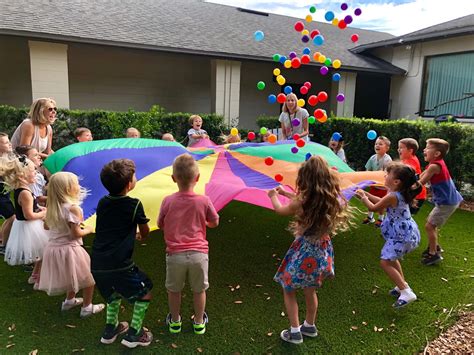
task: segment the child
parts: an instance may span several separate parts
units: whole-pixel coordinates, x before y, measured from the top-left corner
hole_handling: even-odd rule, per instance
[[[276,213],[280,215],[294,215],[294,221],[289,226],[296,237],[276,273],[274,280],[282,285],[286,309],[291,326],[289,330],[283,330],[280,335],[281,339],[287,342],[298,344],[303,342],[303,335],[315,338],[318,334],[315,323],[318,301],[315,289],[320,288],[324,279],[334,276],[334,253],[330,237],[336,232],[348,229],[351,209],[342,195],[337,174],[334,170],[330,169],[326,161],[320,156],[313,156],[300,166],[296,182],[296,194],[286,192],[280,187],[270,190],[268,194]],[[296,289],[303,289],[306,305],[306,316],[304,322],[300,327],[296,294]],[[291,199],[288,205],[282,206],[277,196],[279,193]]]
[[[145,214],[142,203],[137,198],[132,198],[126,195],[136,186],[135,166],[134,162],[128,159],[117,159],[110,162],[103,167],[100,177],[102,183],[109,193],[100,200],[97,207],[96,237],[93,243],[91,259],[91,269],[99,291],[107,303],[107,310],[106,325],[100,342],[106,344],[112,344],[119,334],[127,333],[120,343],[130,348],[149,345],[153,338],[152,333],[142,327],[143,322],[151,297],[151,291],[153,284],[146,274],[139,270],[132,259],[137,228],[137,224],[142,238],[149,234],[148,219]],[[134,305],[132,321],[129,328],[128,322],[118,322],[122,296]]]
[[[398,151],[400,158],[403,163],[412,167],[415,171],[418,176],[421,174],[421,168],[419,160],[415,153],[419,147],[418,143],[415,139],[411,138],[405,138],[398,141]],[[422,206],[426,199],[426,188],[422,185],[422,191],[415,198],[416,203],[410,206],[410,211],[412,215],[416,214]]]
[[[164,135],[163,133],[162,140],[175,142],[175,139],[171,133],[165,133]]]
[[[92,141],[93,139],[92,133],[91,133],[90,129],[89,129],[85,127],[79,127],[74,131],[74,135],[78,142],[83,142]]]
[[[6,188],[2,175],[0,173],[0,217],[4,219],[4,221],[1,227],[0,232],[1,243],[0,244],[0,255],[5,255],[5,249],[14,219],[15,219],[15,210],[10,198],[10,192]],[[0,132],[0,156],[8,154],[12,152],[12,146],[9,140],[8,134]]]
[[[131,127],[126,130],[126,138],[140,138],[141,136],[141,134],[139,130],[133,127]]]
[[[376,211],[382,209],[387,209],[387,215],[381,226],[381,231],[385,241],[384,245],[381,252],[381,260],[380,265],[389,278],[397,285],[389,293],[399,298],[392,306],[397,309],[402,308],[417,299],[416,295],[406,282],[399,259],[417,247],[420,241],[420,233],[417,224],[410,215],[409,207],[416,195],[420,193],[422,187],[420,183],[417,183],[417,178],[415,172],[410,166],[400,163],[392,163],[387,167],[385,179],[385,185],[389,192],[385,197],[381,198],[361,190],[356,191],[357,195],[367,207],[371,211]]]
[[[38,169],[42,164],[42,160],[40,155],[37,150],[33,146],[27,145],[23,145],[15,147],[15,152],[19,155],[24,155],[33,162],[36,169],[36,175],[34,184],[30,185],[30,188],[39,204],[44,206],[46,203],[45,189],[47,182],[43,175]]]
[[[227,135],[224,134],[220,136],[220,137],[223,143],[223,144],[240,143],[241,143],[241,138],[240,134],[234,135],[231,134]]]
[[[187,277],[193,291],[194,311],[193,328],[195,334],[205,334],[208,318],[205,310],[206,300],[206,290],[209,286],[208,279],[208,243],[206,239],[206,227],[213,228],[217,227],[219,223],[219,217],[209,197],[195,194],[193,190],[200,176],[198,167],[192,156],[188,154],[182,154],[176,158],[173,164],[172,180],[177,183],[179,191],[165,198],[162,203],[158,220],[159,229],[163,229],[166,246],[166,263],[167,267],[166,282],[170,312],[165,319],[171,333],[180,333],[182,324],[182,319],[180,315],[181,293]]]
[[[34,263],[34,269],[27,283],[34,284],[34,290],[38,289],[39,283],[39,277],[41,269],[41,262],[44,248],[48,240],[48,236],[43,227],[42,219],[45,217],[46,209],[39,207],[29,186],[35,182],[36,171],[33,163],[24,156],[11,158],[4,156],[0,158],[0,175],[3,176],[5,182],[9,187],[14,189],[14,202],[16,219],[14,220],[7,245],[5,251],[5,261],[10,265],[26,265]]]
[[[344,145],[344,141],[343,137],[340,133],[336,132],[332,135],[328,145],[331,150],[344,162],[347,163],[346,157],[345,154],[343,147]]]
[[[435,206],[429,215],[425,227],[428,238],[429,246],[422,254],[423,258],[421,262],[425,265],[434,265],[444,260],[440,254],[442,250],[438,243],[438,233],[437,229],[443,226],[458,207],[460,203],[463,199],[457,190],[452,180],[448,169],[443,159],[449,151],[449,143],[443,139],[435,138],[427,139],[427,144],[423,152],[425,161],[430,163],[420,177],[420,183],[423,184],[430,182]]]
[[[392,161],[391,157],[387,153],[390,148],[391,141],[387,137],[383,136],[379,136],[376,141],[374,146],[375,154],[370,157],[365,166],[367,171],[374,171],[385,170],[386,168]],[[378,221],[375,221],[373,211],[368,213],[367,217],[363,220],[363,224],[375,223],[375,227],[380,227],[382,223],[384,215],[384,210],[379,211]],[[384,197],[387,193],[386,189],[374,187],[370,187],[369,193],[380,198]]]
[[[57,295],[66,293],[66,298],[61,307],[62,312],[82,304],[80,316],[84,318],[100,312],[105,308],[104,304],[92,304],[92,300],[95,282],[90,271],[90,257],[82,246],[82,238],[94,231],[90,226],[80,227],[83,220],[83,213],[79,205],[83,196],[77,176],[69,172],[59,172],[52,175],[49,183],[47,205],[47,211],[44,226],[49,232],[49,241],[44,250],[39,289],[45,291],[49,295]],[[75,297],[77,292],[82,289],[84,299]]]
[[[192,127],[188,132],[188,137],[189,141],[188,143],[188,147],[190,147],[200,140],[201,139],[208,139],[209,137],[207,133],[202,127],[203,122],[202,118],[198,115],[192,115],[189,119],[189,123]]]

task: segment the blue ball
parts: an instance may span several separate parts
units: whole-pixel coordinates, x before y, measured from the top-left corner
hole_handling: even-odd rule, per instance
[[[280,61],[279,59],[280,63],[284,64],[283,63],[287,60],[287,57],[282,55],[281,57],[280,55]]]
[[[330,21],[329,22],[333,20],[335,17],[334,13],[331,11],[327,11],[325,15],[325,17],[326,21]]]
[[[337,82],[341,79],[341,75],[338,73],[334,73],[332,77],[332,80],[336,82]]]
[[[324,42],[324,37],[322,35],[318,35],[314,37],[313,42],[315,45],[319,45],[318,46],[323,44]]]
[[[275,95],[272,94],[268,96],[268,102],[271,104],[275,103],[276,101],[277,100]]]
[[[256,31],[254,34],[254,39],[258,42],[262,41],[264,38],[264,32],[262,31]]]
[[[305,47],[302,52],[304,54],[309,55],[311,52],[310,48],[306,47]]]
[[[331,139],[337,142],[338,142],[342,139],[342,135],[338,132],[334,132]]]
[[[369,130],[367,133],[367,137],[369,140],[373,140],[376,139],[377,135],[376,131],[372,130]]]
[[[311,153],[307,153],[305,157],[305,161],[309,160],[312,156],[312,154]]]
[[[292,87],[290,86],[285,86],[284,91],[284,92],[287,96],[288,94],[292,93]]]

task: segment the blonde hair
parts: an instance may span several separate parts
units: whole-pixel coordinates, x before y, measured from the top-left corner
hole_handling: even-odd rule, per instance
[[[231,134],[227,135],[223,134],[219,137],[224,144],[236,143],[240,143],[241,141],[241,137],[239,133],[237,135],[233,135]]]
[[[56,102],[51,98],[39,98],[35,100],[34,100],[30,108],[30,110],[28,114],[28,117],[34,125],[48,124],[49,123],[49,119],[44,114],[44,110],[47,104],[52,102],[53,106],[56,106]]]
[[[0,175],[9,189],[15,189],[19,188],[23,184],[29,184],[25,179],[27,174],[31,169],[32,166],[34,169],[34,163],[25,156],[24,155],[18,156],[11,154],[3,154],[0,158]]]
[[[189,124],[192,126],[194,121],[196,118],[200,118],[203,121],[201,116],[197,115],[191,115],[188,120]]]
[[[199,169],[193,157],[190,154],[186,153],[176,157],[173,163],[173,175],[176,181],[185,185],[188,186],[190,185],[199,173]]]
[[[326,161],[320,156],[313,156],[304,163],[299,169],[296,182],[297,194],[297,198],[301,205],[296,214],[293,221],[290,225],[290,230],[296,235],[303,235],[313,240],[318,239],[327,234],[333,234],[338,231],[344,231],[350,228],[352,213],[352,209],[345,198],[341,193],[339,178],[336,172],[329,167]]]
[[[79,127],[74,130],[74,137],[77,138],[81,136],[82,134],[87,133],[87,132],[92,133],[90,129],[85,127]]]
[[[137,128],[133,127],[129,127],[126,131],[126,137],[129,138],[132,133],[132,132],[136,132],[138,136],[139,139],[141,137],[141,133]]]
[[[426,144],[428,145],[429,144],[435,147],[436,150],[440,152],[441,158],[443,158],[448,154],[450,146],[448,142],[442,139],[438,138],[431,138],[426,140]]]
[[[48,227],[62,231],[66,231],[69,229],[69,225],[62,212],[62,205],[66,203],[79,205],[85,195],[85,190],[80,187],[77,176],[75,174],[68,172],[57,172],[51,176],[48,185],[47,212],[46,213],[45,221]],[[74,189],[77,185],[79,188],[79,192],[76,196]]]
[[[285,101],[283,105],[282,111],[287,113],[288,112],[289,112],[287,105],[287,101],[289,97],[293,97],[296,103],[298,100],[298,99],[296,95],[297,94],[291,93],[287,95]],[[295,112],[299,111],[300,109],[301,108],[297,105],[296,104]]]

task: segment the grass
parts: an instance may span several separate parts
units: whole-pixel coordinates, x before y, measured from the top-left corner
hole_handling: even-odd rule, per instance
[[[289,353],[373,353],[379,351],[395,353],[414,353],[423,349],[428,339],[433,339],[438,335],[442,326],[451,324],[458,308],[473,301],[473,288],[474,214],[458,210],[442,230],[441,243],[445,250],[443,263],[433,267],[425,267],[420,264],[420,255],[427,242],[422,225],[431,207],[425,206],[416,217],[422,231],[422,243],[419,249],[407,256],[402,264],[408,281],[419,297],[418,301],[401,311],[392,310],[393,298],[387,294],[391,284],[378,265],[383,240],[374,226],[363,226],[334,238],[336,278],[325,282],[319,293],[319,307],[317,324],[320,334],[316,339],[308,339],[300,346],[283,343],[279,338],[280,331],[288,326],[288,320],[282,313],[284,309],[280,286],[272,281],[276,268],[291,242],[291,236],[285,230],[288,220],[277,216],[271,211],[234,201],[221,212],[221,226],[207,233],[210,244],[210,285],[207,310],[210,320],[207,333],[202,336],[193,335],[190,321],[192,294],[186,289],[183,304],[184,329],[180,335],[169,335],[163,322],[167,313],[164,246],[161,233],[155,232],[144,242],[136,246],[135,261],[154,281],[153,299],[144,323],[154,334],[155,340],[151,346],[137,351],[168,353]],[[99,339],[104,325],[105,313],[83,320],[79,319],[79,309],[63,313],[59,310],[62,297],[49,297],[44,293],[34,291],[26,282],[28,275],[21,267],[10,267],[5,263],[0,263],[0,353],[27,353],[36,349],[40,353],[66,353],[82,351],[90,353],[128,353],[127,349],[118,343],[107,346],[100,344]],[[130,321],[131,306],[123,302],[125,306],[120,319]],[[89,248],[92,240],[91,236],[84,241]],[[300,303],[300,315],[304,314],[304,304]],[[94,301],[102,301],[97,293]]]

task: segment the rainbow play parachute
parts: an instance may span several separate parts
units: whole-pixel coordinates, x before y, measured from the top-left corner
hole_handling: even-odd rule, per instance
[[[275,180],[277,173],[283,177],[282,184],[294,189],[298,169],[308,153],[323,156],[333,168],[340,173],[342,187],[346,197],[351,198],[356,188],[383,183],[383,172],[355,172],[328,148],[316,143],[308,143],[295,154],[290,151],[295,142],[285,141],[274,144],[264,143],[242,143],[218,146],[209,141],[209,145],[203,144],[198,148],[185,148],[180,143],[149,139],[132,139],[122,138],[78,143],[60,149],[45,161],[46,168],[52,173],[63,171],[73,172],[80,177],[81,183],[90,193],[83,203],[84,216],[88,225],[95,225],[95,211],[98,202],[107,192],[100,182],[100,171],[105,164],[114,159],[127,158],[135,162],[137,169],[136,174],[138,182],[134,190],[130,191],[130,196],[139,198],[143,203],[147,216],[151,219],[150,228],[157,229],[156,221],[163,197],[177,191],[177,185],[171,180],[172,164],[175,157],[184,153],[190,153],[198,163],[201,177],[195,188],[196,193],[208,195],[218,211],[232,200],[237,200],[268,208],[272,208],[266,191],[279,185]],[[272,157],[274,162],[270,167],[264,163],[266,157]]]

